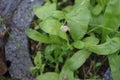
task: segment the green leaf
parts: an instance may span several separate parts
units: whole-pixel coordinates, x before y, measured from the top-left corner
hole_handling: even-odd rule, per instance
[[[46,73],[41,75],[36,78],[36,80],[58,80],[59,75],[56,73],[52,72],[48,72]]]
[[[37,67],[30,67],[30,71],[32,74],[36,74],[39,70],[39,68]]]
[[[86,45],[92,45],[90,44],[94,45],[92,44],[98,44],[99,43],[99,39],[94,36],[96,35],[90,35],[90,36],[83,39],[83,41],[85,44]]]
[[[102,27],[101,26],[103,19],[103,14],[102,14],[98,16],[92,16],[90,21],[88,30],[87,34],[92,33],[90,32],[94,32],[97,33],[101,35],[102,31]]]
[[[83,49],[84,47],[84,43],[81,41],[76,41],[72,44],[75,48],[79,49]]]
[[[54,43],[61,44],[65,44],[65,41],[61,39],[57,36],[53,35],[50,35],[48,36],[37,31],[32,29],[28,29],[27,31],[26,29],[26,33],[28,37],[32,39],[41,43],[46,43],[47,44]],[[61,41],[62,41],[62,42],[61,43]]]
[[[68,38],[65,32],[64,33],[61,29],[62,24],[58,21],[53,19],[49,19],[47,20],[46,20],[41,23],[40,24],[40,28],[47,33],[51,34],[52,35],[56,35],[62,38],[63,39],[68,40]]]
[[[47,2],[44,6],[40,7],[42,6],[35,6],[34,11],[35,15],[42,20],[44,20],[50,17],[55,10],[56,12],[56,4],[55,3],[51,3]]]
[[[107,6],[105,10],[103,24],[104,27],[112,30],[112,31],[104,29],[103,30],[103,35],[102,35],[104,42],[106,38],[107,36],[107,35],[113,31],[117,30],[120,24],[120,9],[119,11],[120,7],[120,0],[109,0]]]
[[[81,5],[84,5],[86,2],[89,2],[89,0],[75,0],[75,6],[78,7]],[[87,3],[87,4],[88,4],[89,3]]]
[[[81,49],[85,48],[86,45],[91,45],[100,43],[99,42],[99,40],[93,35],[90,36],[85,38],[84,37],[83,41],[78,40],[80,41],[76,41],[72,44],[75,48],[79,49]]]
[[[106,4],[109,0],[97,0],[97,1],[100,5],[105,6]]]
[[[74,72],[69,69],[65,68],[63,68],[59,76],[59,79],[57,80],[74,80]]]
[[[62,10],[62,11],[66,13],[70,12],[73,8],[73,6],[68,6],[66,7]]]
[[[118,54],[110,54],[112,55],[108,55],[109,62],[112,74],[112,76],[113,80],[120,80],[120,56],[119,58]]]
[[[87,0],[82,0],[82,2],[78,4],[80,5],[76,7],[77,6],[74,6],[70,13],[66,14],[66,18],[68,25],[69,28],[70,26],[70,33],[73,39],[76,40],[83,38],[83,37],[86,33],[88,28],[88,24],[90,19],[90,13],[88,9],[88,5],[89,1]]]
[[[103,64],[100,62],[98,62],[95,64],[95,68],[97,68],[101,66]]]
[[[92,11],[92,13],[96,16],[100,15],[100,14],[104,9],[106,5],[108,0],[97,0],[97,4]]]
[[[53,62],[54,62],[54,59],[52,55],[54,54],[52,54],[54,50],[59,46],[57,45],[48,45],[45,49],[45,58],[50,61]]]
[[[109,40],[102,44],[97,45],[93,44],[86,44],[85,48],[92,52],[93,52],[99,55],[107,55],[112,54],[120,50],[120,38],[116,38],[118,37],[110,39]]]
[[[89,22],[90,25],[98,27],[98,26],[102,24],[103,19],[103,15],[102,14],[98,16],[92,16],[91,19],[90,24]]]
[[[93,15],[97,16],[101,13],[104,8],[104,7],[99,4],[97,5],[96,5],[92,12],[93,14]]]
[[[66,66],[70,66],[68,67],[73,71],[77,70],[77,69],[83,65],[84,62],[85,64],[85,62],[90,55],[90,52],[86,50],[81,50],[77,52],[70,58],[70,60],[65,64],[70,64]]]
[[[45,35],[41,34],[41,33],[36,31],[32,29],[28,29],[27,31],[26,29],[26,33],[28,37],[36,41],[44,43],[50,43],[51,42],[49,37],[48,37]]]
[[[65,13],[61,11],[54,11],[52,15],[52,17],[56,18],[60,20],[65,18]]]
[[[38,51],[34,59],[34,62],[36,66],[41,66],[42,62],[41,56],[42,58],[42,56],[40,51]]]
[[[66,41],[62,39],[58,36],[54,35],[49,35],[51,43],[56,43],[61,45],[65,45],[66,43]]]
[[[90,55],[90,54],[91,53],[86,50],[81,50],[77,52],[69,59],[68,59],[64,65],[60,74],[59,80],[63,80],[60,78],[64,78],[62,77],[67,76],[67,79],[70,80],[74,80],[74,71],[76,70],[83,65],[83,64],[87,59]]]

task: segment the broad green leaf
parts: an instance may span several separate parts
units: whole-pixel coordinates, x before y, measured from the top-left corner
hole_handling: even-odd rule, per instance
[[[81,41],[76,41],[72,44],[75,48],[79,49],[83,49],[84,47],[84,43]]]
[[[62,77],[66,76],[68,80],[74,80],[74,71],[75,71],[80,67],[83,65],[83,64],[87,59],[90,55],[90,52],[86,50],[81,50],[77,52],[69,59],[68,59],[64,65],[60,74],[59,80],[63,80],[60,78],[64,78]]]
[[[102,33],[102,29],[101,25],[103,20],[103,14],[102,14],[98,16],[92,16],[90,21],[88,30],[87,34],[92,33],[90,32],[94,32],[100,34]]]
[[[90,21],[89,25],[98,27],[98,26],[102,24],[103,18],[103,14],[102,14],[98,16],[92,16]]]
[[[52,15],[52,17],[56,18],[60,20],[65,18],[65,13],[61,11],[54,11]]]
[[[62,39],[58,36],[54,35],[49,35],[51,43],[56,43],[61,45],[65,45],[66,43],[66,41]]]
[[[67,68],[63,68],[59,76],[59,79],[57,80],[74,80],[74,72],[68,68],[67,70]],[[67,67],[67,66],[66,65],[66,67]]]
[[[119,58],[118,54],[115,53],[115,54],[108,55],[109,62],[112,74],[112,76],[113,80],[120,80],[120,56]]]
[[[86,44],[85,48],[92,52],[93,52],[99,55],[107,55],[112,54],[118,51],[119,49],[120,51],[120,38],[116,38],[118,37],[114,38],[113,38],[109,40],[102,44],[97,45],[93,44]]]
[[[65,63],[69,65],[66,65],[70,67],[68,68],[71,69],[73,71],[77,70],[79,68],[83,65],[83,62],[84,64],[86,60],[87,60],[91,53],[89,51],[85,50],[81,50],[77,52],[70,58],[71,59],[67,62]]]
[[[105,11],[104,15],[103,26],[112,30],[112,31],[111,31],[104,29],[103,30],[103,35],[102,35],[104,42],[106,38],[109,33],[112,33],[110,32],[117,30],[120,24],[120,9],[119,11],[120,7],[120,0],[109,0],[106,8]]]
[[[48,36],[37,31],[32,29],[28,29],[27,31],[26,29],[26,33],[28,37],[32,39],[41,43],[46,43],[47,44],[54,43],[61,44],[65,44],[65,41],[61,39],[57,36],[53,35],[50,35]],[[61,41],[62,41],[62,42],[61,43]]]
[[[47,33],[51,34],[52,35],[56,35],[62,38],[63,39],[68,40],[68,38],[65,32],[64,33],[61,29],[62,24],[58,21],[53,19],[49,19],[47,20],[46,20],[41,23],[40,24],[40,28]]]
[[[50,43],[51,42],[49,37],[48,37],[45,35],[41,34],[41,33],[36,31],[32,29],[28,29],[27,31],[26,29],[26,33],[28,37],[36,41],[44,43]]]
[[[71,9],[71,13],[70,11],[67,15],[66,13],[66,17],[68,25],[68,26],[70,29],[70,33],[73,39],[76,40],[83,38],[83,37],[86,33],[88,28],[88,24],[90,19],[90,13],[88,9],[88,5],[89,1],[87,0],[82,0],[82,3],[79,3],[79,6],[76,7],[75,5],[72,10]]]
[[[34,62],[36,66],[41,66],[42,62],[42,56],[40,51],[38,51],[34,59]]]
[[[42,20],[44,20],[48,18],[52,15],[55,10],[56,12],[56,4],[55,3],[51,3],[47,2],[44,6],[40,7],[42,6],[35,6],[34,11],[35,15]]]
[[[99,39],[94,36],[96,35],[90,35],[90,36],[83,39],[83,43],[84,41],[85,45],[88,45],[92,44],[93,45],[94,44],[98,44],[99,43]]]
[[[83,41],[76,41],[72,44],[75,48],[80,49],[82,49],[86,46],[84,45],[88,45],[93,44],[91,45],[96,44],[100,43],[99,42],[99,40],[93,35],[90,36],[85,38],[84,37]]]
[[[81,5],[84,5],[86,2],[89,2],[89,0],[75,0],[75,6],[78,7]],[[87,3],[87,4],[88,4],[89,3]]]
[[[41,75],[36,78],[36,80],[58,80],[59,74],[52,72],[48,72],[46,73]]]
[[[66,13],[70,12],[73,8],[73,6],[68,6],[66,7],[62,10],[62,11]]]

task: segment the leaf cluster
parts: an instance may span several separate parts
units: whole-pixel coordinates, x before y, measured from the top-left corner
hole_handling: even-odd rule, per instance
[[[52,3],[50,0],[46,0],[45,4],[42,6],[35,6],[34,11],[35,15],[39,18],[40,22],[38,24],[36,29],[28,29],[26,32],[29,38],[44,44],[47,46],[43,52],[37,54],[34,62],[40,64],[40,66],[44,64],[49,64],[50,66],[55,68],[55,72],[50,72],[44,73],[43,69],[42,67],[41,75],[36,78],[36,80],[73,80],[77,79],[74,76],[75,71],[79,69],[85,62],[89,57],[92,54],[103,55],[107,56],[109,60],[109,64],[111,68],[113,80],[120,80],[120,75],[119,77],[120,71],[120,64],[119,66],[120,59],[118,55],[118,54],[120,50],[120,34],[119,30],[120,20],[120,9],[119,11],[120,5],[120,0],[75,0],[74,5],[70,5],[63,8],[59,10],[59,2],[56,0],[52,0]],[[64,63],[64,64],[61,71],[59,71],[59,67],[58,67],[60,63]],[[45,60],[42,63],[41,54]],[[54,63],[56,65],[51,65]],[[40,32],[37,31],[40,30]]]

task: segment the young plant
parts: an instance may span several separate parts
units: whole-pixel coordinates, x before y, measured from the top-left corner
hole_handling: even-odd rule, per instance
[[[120,75],[120,64],[119,66],[120,59],[118,55],[118,54],[120,50],[120,33],[118,29],[120,24],[120,13],[119,9],[120,5],[120,0],[75,0],[74,5],[63,7],[59,11],[59,2],[56,0],[52,0],[52,3],[50,0],[46,0],[45,4],[41,7],[37,6],[34,9],[35,14],[40,20],[39,24],[37,26],[37,30],[32,29],[28,29],[26,32],[29,38],[30,38],[41,43],[45,44],[46,46],[43,52],[36,55],[37,58],[41,55],[43,55],[45,62],[41,64],[41,59],[35,58],[40,65],[39,67],[38,65],[41,74],[35,79],[38,80],[75,80],[74,73],[77,70],[82,66],[89,57],[92,54],[103,55],[107,56],[109,60],[109,64],[112,72],[113,80],[119,80],[120,78],[119,73]],[[54,67],[55,71],[53,72],[49,72],[43,73],[43,69],[45,68],[40,69],[43,64],[45,65],[49,65],[50,67]],[[64,63],[61,70],[59,70],[59,64]],[[35,63],[37,67],[36,60],[35,62]],[[40,32],[37,31],[39,30]]]

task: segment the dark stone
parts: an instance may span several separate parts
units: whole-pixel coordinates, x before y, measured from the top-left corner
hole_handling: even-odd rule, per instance
[[[0,14],[3,16],[8,16],[12,14],[13,14],[13,13],[17,8],[18,6],[21,2],[22,1],[24,0],[1,0],[0,3]]]
[[[108,69],[104,75],[103,78],[103,80],[112,80],[112,75],[110,69]]]
[[[27,37],[25,33],[25,30],[29,28],[34,15],[32,9],[34,5],[41,5],[43,4],[43,0],[3,0],[1,1],[0,2],[0,11],[2,16],[5,17],[9,15],[10,15],[11,19],[11,24],[9,26],[11,29],[11,31],[9,39],[5,47],[5,51],[6,59],[10,61],[11,63],[11,65],[9,69],[9,72],[12,78],[13,77],[18,78],[22,80],[34,80],[34,78],[31,74],[29,69],[30,69],[31,66],[33,66],[31,59],[29,55],[28,42]]]

